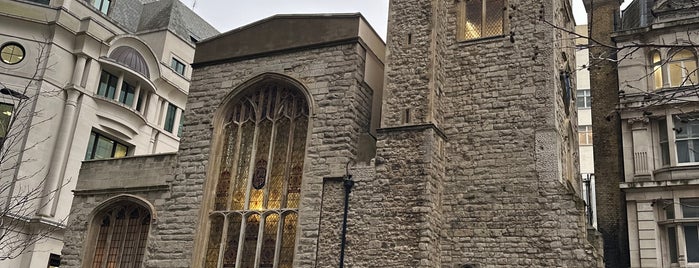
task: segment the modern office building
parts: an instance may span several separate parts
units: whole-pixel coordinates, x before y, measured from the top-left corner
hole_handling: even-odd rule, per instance
[[[1,211],[0,267],[37,267],[57,266],[63,244],[64,233],[82,161],[173,152],[178,150],[185,105],[189,88],[196,41],[216,35],[217,31],[177,0],[144,1],[136,0],[25,0],[0,0],[0,111],[0,139],[3,143],[0,152],[0,181]]]

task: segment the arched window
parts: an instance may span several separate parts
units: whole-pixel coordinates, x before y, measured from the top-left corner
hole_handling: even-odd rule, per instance
[[[151,214],[148,209],[135,203],[127,201],[120,201],[108,207],[108,208],[96,215],[93,224],[93,228],[96,228],[94,234],[93,239],[94,250],[90,267],[96,268],[117,267],[141,267],[142,263],[151,221]]]
[[[209,213],[210,227],[204,267],[292,267],[294,252],[298,212],[308,119],[308,106],[304,97],[297,89],[278,82],[263,82],[238,98],[232,105],[225,124],[225,135],[222,149],[213,209]]]
[[[669,82],[670,86],[675,87],[695,85],[698,83],[696,71],[697,73],[697,69],[696,56],[692,52],[686,49],[683,49],[673,54],[668,64]]]
[[[653,51],[651,54],[652,63],[651,68],[652,66],[652,75],[654,83],[654,89],[661,89],[663,86],[662,62],[660,53],[657,51]]]

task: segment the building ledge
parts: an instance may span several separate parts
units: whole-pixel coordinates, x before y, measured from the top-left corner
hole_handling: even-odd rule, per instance
[[[695,186],[699,185],[699,179],[684,179],[680,180],[652,181],[630,182],[624,182],[620,183],[620,189],[642,189],[664,187],[670,187],[691,186]]]

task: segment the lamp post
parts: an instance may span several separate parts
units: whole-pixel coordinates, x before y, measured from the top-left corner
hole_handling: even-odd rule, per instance
[[[345,190],[344,203],[344,209],[342,229],[341,240],[341,247],[339,267],[342,268],[344,267],[344,260],[346,241],[347,221],[349,205],[349,196],[351,192],[354,182],[351,175],[349,173],[349,166],[352,161],[349,161],[346,165],[346,173],[343,177],[343,185]]]

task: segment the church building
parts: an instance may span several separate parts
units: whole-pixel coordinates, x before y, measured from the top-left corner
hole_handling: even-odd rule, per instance
[[[197,43],[181,141],[178,153],[83,161],[66,237],[61,267],[336,267],[342,262],[350,267],[602,267],[601,246],[588,235],[577,156],[576,111],[574,100],[574,45],[571,36],[545,23],[573,30],[570,2],[554,0],[522,1],[486,0],[391,0],[387,41],[386,45],[360,14],[277,15]]]

